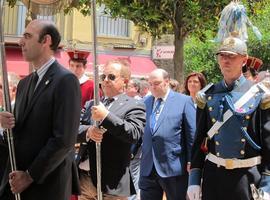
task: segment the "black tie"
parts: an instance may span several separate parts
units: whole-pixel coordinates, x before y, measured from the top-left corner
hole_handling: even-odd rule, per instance
[[[109,107],[109,106],[114,100],[114,98],[108,98],[104,100],[104,105],[105,107]]]
[[[34,93],[36,85],[38,81],[38,77],[39,79],[37,72],[34,72],[32,75],[32,76],[28,92],[28,105],[31,101],[31,99]]]

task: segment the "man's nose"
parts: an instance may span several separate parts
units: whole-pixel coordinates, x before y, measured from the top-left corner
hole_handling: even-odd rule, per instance
[[[23,46],[23,38],[20,38],[18,42],[19,44],[19,46]]]

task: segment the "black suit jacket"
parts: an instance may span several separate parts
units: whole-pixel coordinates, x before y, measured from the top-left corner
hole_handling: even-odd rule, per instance
[[[122,196],[128,196],[134,193],[134,186],[132,181],[130,178],[130,174],[128,169],[131,156],[130,152],[131,144],[137,142],[143,133],[145,122],[145,108],[143,103],[130,97],[122,93],[113,103],[109,109],[110,112],[100,125],[104,127],[107,131],[104,134],[103,140],[101,144],[101,158],[102,170],[101,179],[103,192],[110,194]],[[88,146],[90,162],[90,171],[93,182],[96,186],[96,155],[95,142],[89,142]],[[82,118],[82,124],[91,124],[91,109],[92,103],[88,103],[85,109]],[[85,131],[81,130],[83,133],[78,136],[82,139],[85,139]]]
[[[72,192],[72,177],[76,178],[72,172],[73,165],[75,165],[74,158],[74,147],[78,130],[80,115],[80,106],[81,98],[79,83],[76,77],[71,73],[60,65],[55,61],[49,68],[36,89],[30,104],[27,106],[26,98],[32,74],[21,80],[18,85],[14,115],[16,120],[13,132],[15,139],[15,150],[18,170],[28,170],[34,181],[25,191],[21,193],[22,200],[68,200]],[[4,188],[8,186],[8,175],[11,171],[7,169],[4,175],[0,190],[0,200],[3,192]]]

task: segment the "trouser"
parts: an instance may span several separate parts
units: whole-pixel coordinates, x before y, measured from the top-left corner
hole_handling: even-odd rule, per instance
[[[211,161],[206,161],[204,169],[202,187],[202,200],[249,200],[253,199],[251,191],[250,184],[258,185],[261,178],[261,176],[257,166],[248,168],[244,168],[229,170],[221,166],[219,168],[216,164],[209,162]]]
[[[179,176],[178,176],[163,178],[158,175],[154,167],[153,168],[151,174],[148,176],[140,176],[139,184],[140,190],[140,196],[141,200],[162,200],[165,191],[166,195],[167,200],[186,200],[186,196],[188,181],[188,175],[186,174]]]
[[[80,171],[80,179],[81,191],[81,195],[79,196],[79,200],[97,200],[97,192],[96,188],[93,183],[91,178],[89,172],[81,170]],[[104,194],[103,199],[106,200],[127,200],[127,197],[121,197],[112,195]]]

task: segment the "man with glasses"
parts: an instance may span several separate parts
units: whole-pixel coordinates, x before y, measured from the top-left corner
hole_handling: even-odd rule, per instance
[[[101,104],[93,107],[93,101],[87,102],[81,121],[82,125],[80,130],[79,139],[88,141],[88,148],[90,163],[90,177],[92,182],[89,184],[89,188],[92,192],[93,196],[88,199],[95,199],[97,178],[96,177],[96,155],[95,142],[101,142],[101,163],[102,167],[101,171],[102,191],[103,191],[105,200],[126,200],[129,195],[136,194],[129,170],[129,165],[131,156],[130,153],[131,144],[136,143],[143,133],[145,121],[145,111],[144,104],[139,101],[127,96],[124,92],[130,78],[130,68],[127,63],[120,60],[112,60],[105,64],[103,73],[100,77],[101,81],[101,85],[104,92],[105,98]],[[93,120],[101,122],[100,123],[99,127],[93,127]]]
[[[188,171],[190,166],[191,156],[191,148],[194,140],[195,130],[195,120],[196,114],[194,105],[191,97],[175,92],[169,88],[169,84],[170,80],[168,72],[162,69],[156,69],[149,74],[149,82],[151,95],[145,99],[146,111],[147,114],[145,131],[143,137],[141,165],[141,170],[139,184],[141,200],[162,200],[164,191],[166,194],[167,200],[186,200],[186,195],[188,179]]]
[[[192,154],[191,170],[189,180],[188,195],[190,200],[229,200],[243,200],[258,199],[263,200],[270,199],[270,121],[270,103],[269,92],[267,95],[265,87],[258,85],[253,86],[253,82],[246,79],[242,73],[242,67],[247,63],[247,46],[243,41],[236,37],[230,36],[223,41],[217,53],[217,59],[222,74],[224,78],[220,82],[202,90],[197,96],[197,122],[196,139],[193,147]]]

